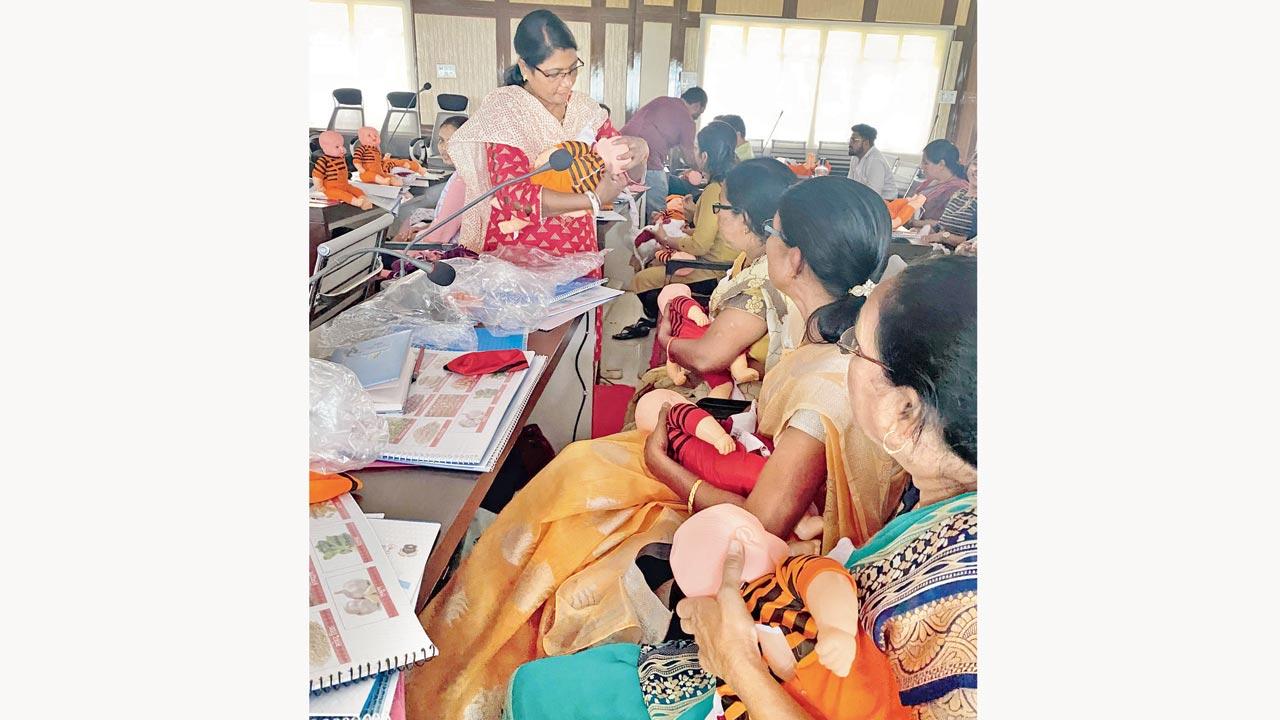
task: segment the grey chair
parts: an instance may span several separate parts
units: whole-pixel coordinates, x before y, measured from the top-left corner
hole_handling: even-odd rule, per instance
[[[764,143],[763,139],[748,139],[749,142],[755,156],[759,157],[764,155]]]
[[[851,162],[848,153],[848,147],[847,142],[819,141],[817,155],[830,163],[832,176],[847,177]]]
[[[444,93],[437,95],[436,99],[440,110],[436,115],[432,126],[431,139],[427,155],[427,165],[430,170],[446,170],[446,165],[440,156],[439,145],[439,134],[437,130],[443,121],[451,117],[458,116],[465,118],[469,116],[466,110],[469,104],[469,99],[464,95]]]
[[[417,93],[406,91],[395,91],[387,94],[388,109],[380,130],[381,150],[397,158],[415,158],[424,151],[429,141],[428,137],[422,135],[420,114],[418,108]]]
[[[808,151],[806,141],[773,140],[771,144],[769,155],[776,158],[785,157],[789,159],[803,161]]]
[[[355,141],[358,128],[365,126],[362,93],[359,89],[351,88],[339,88],[332,91],[335,106],[326,129],[337,131],[347,138],[349,147]]]
[[[339,265],[329,274],[312,283],[310,290],[311,317],[315,319],[327,309],[356,293],[367,294],[372,287],[372,282],[383,269],[382,256],[377,254],[364,254],[338,261]],[[314,274],[329,268],[329,258],[347,250],[381,247],[394,217],[390,213],[382,213],[372,220],[340,235],[336,235],[318,247]]]

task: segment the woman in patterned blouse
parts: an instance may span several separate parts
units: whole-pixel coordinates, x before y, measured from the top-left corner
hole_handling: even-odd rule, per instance
[[[966,172],[968,187],[957,191],[948,202],[939,220],[930,233],[923,235],[921,241],[932,243],[939,243],[952,248],[956,247],[977,236],[977,163],[975,155],[967,167]]]

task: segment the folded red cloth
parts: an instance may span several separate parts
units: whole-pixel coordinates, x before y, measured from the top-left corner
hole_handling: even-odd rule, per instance
[[[529,366],[525,355],[522,351],[514,349],[505,349],[467,353],[456,358],[445,365],[445,369],[457,374],[472,376],[503,372],[509,372],[527,369]]]

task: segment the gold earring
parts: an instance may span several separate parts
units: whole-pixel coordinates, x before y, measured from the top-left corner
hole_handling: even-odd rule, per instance
[[[900,446],[895,449],[890,449],[887,444],[888,438],[897,431],[897,424],[895,423],[885,434],[882,440],[882,448],[887,454],[894,455],[903,450],[908,442],[904,441]]]

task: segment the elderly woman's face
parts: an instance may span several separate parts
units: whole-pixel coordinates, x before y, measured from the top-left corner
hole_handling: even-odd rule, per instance
[[[754,235],[745,217],[735,205],[733,210],[720,209],[716,212],[717,226],[720,235],[730,247],[739,252],[749,252],[758,251],[761,240]],[[733,205],[733,200],[726,190],[724,204]]]
[[[881,300],[895,280],[890,279],[874,289],[859,313],[853,333],[859,354],[850,354],[847,372],[847,387],[855,419],[865,434],[874,441],[879,442],[890,428],[890,423],[883,409],[884,401],[893,388],[883,368],[867,358],[882,359],[875,338],[879,320]]]

